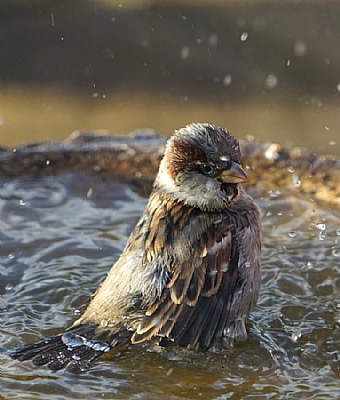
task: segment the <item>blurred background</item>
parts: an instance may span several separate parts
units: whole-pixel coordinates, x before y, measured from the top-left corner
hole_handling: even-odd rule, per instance
[[[65,138],[74,130],[106,130],[120,135],[141,128],[152,128],[167,136],[175,129],[193,121],[210,122],[227,128],[238,137],[253,135],[258,139],[290,145],[303,145],[317,152],[340,155],[340,2],[336,0],[226,0],[222,1],[214,0],[70,0],[66,1],[50,0],[0,0],[0,145],[14,146],[22,143]]]

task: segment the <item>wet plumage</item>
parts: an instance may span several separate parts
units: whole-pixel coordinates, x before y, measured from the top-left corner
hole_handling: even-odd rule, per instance
[[[204,349],[208,348],[216,341],[226,342],[246,340],[247,336],[245,322],[256,302],[260,283],[260,249],[261,245],[259,213],[250,196],[245,193],[241,185],[248,178],[240,165],[240,152],[238,142],[224,130],[207,124],[192,124],[175,133],[169,140],[147,207],[132,233],[122,254],[94,295],[83,315],[67,332],[42,342],[18,350],[12,355],[20,360],[32,359],[36,365],[46,365],[52,369],[67,368],[73,372],[85,371],[94,359],[122,342],[139,343],[152,340],[164,346],[174,344]]]

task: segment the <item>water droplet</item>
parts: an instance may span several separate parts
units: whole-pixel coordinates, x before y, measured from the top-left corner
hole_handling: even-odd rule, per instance
[[[25,200],[21,199],[20,201],[19,199],[19,205],[23,206],[27,205],[26,204]]]
[[[307,343],[301,347],[301,352],[306,356],[314,356],[318,354],[319,353],[319,349],[317,345],[313,343]]]
[[[322,223],[316,223],[315,225],[317,229],[319,229],[321,231],[325,231],[327,227],[326,224]]]
[[[286,63],[286,64],[288,68],[291,64],[291,60],[289,58]]]
[[[50,165],[51,161],[50,160],[46,160],[45,164],[48,166]]]
[[[102,328],[103,327],[107,327],[109,324],[110,323],[106,320],[102,320],[100,324]]]
[[[325,130],[328,131],[329,131],[330,128],[327,126],[325,126]]]
[[[334,140],[328,142],[328,144],[332,146],[336,145],[336,141],[332,141]]]
[[[326,230],[321,230],[319,233],[319,238],[320,240],[324,240],[327,236],[327,234]]]
[[[8,255],[8,259],[14,259],[15,257],[16,256],[12,253],[11,253],[9,254]]]
[[[293,173],[291,174],[295,173],[295,171],[294,167],[290,166],[288,169],[288,172]]]
[[[266,78],[265,83],[266,87],[270,89],[274,89],[277,85],[278,84],[278,80],[277,76],[273,74],[269,74]]]
[[[189,48],[187,47],[183,47],[181,50],[181,57],[183,60],[188,58],[189,56]]]
[[[301,185],[301,181],[298,176],[294,175],[293,178],[293,185],[296,187],[300,187]]]
[[[78,316],[82,313],[81,312],[79,309],[75,309],[74,311],[74,315],[77,316]]]
[[[337,235],[340,236],[340,229],[337,229],[336,232]]]
[[[240,35],[240,40],[244,42],[245,41],[248,39],[248,34],[249,36],[248,32],[242,32],[241,37]]]
[[[275,198],[279,196],[281,194],[280,190],[276,189],[272,189],[268,191],[268,193],[271,198]]]
[[[335,249],[335,247],[332,251],[332,255],[335,257],[340,257],[340,249]]]
[[[89,341],[86,341],[85,345],[90,348],[96,351],[106,352],[110,351],[110,346],[106,343],[105,342],[88,340]]]
[[[12,290],[14,286],[13,285],[12,283],[7,283],[5,286],[5,290],[8,291]]]
[[[66,333],[62,335],[61,339],[64,344],[69,348],[71,349],[75,347],[78,347],[84,345],[86,342],[86,338],[83,337],[79,335],[75,334],[71,332],[66,332]]]
[[[340,82],[339,82],[336,87],[337,92],[340,93]]]
[[[298,232],[293,231],[289,231],[291,232],[288,232],[288,236],[292,238],[296,237],[297,233]]]
[[[72,357],[73,360],[79,361],[81,358],[81,357],[75,354],[73,354]]]
[[[307,51],[307,45],[303,40],[299,40],[295,42],[294,47],[294,52],[296,56],[302,56],[306,55]]]
[[[218,38],[217,34],[213,33],[209,36],[208,43],[208,45],[211,47],[216,47],[218,42]]]
[[[298,342],[296,341],[301,338],[302,334],[300,329],[299,329],[295,331],[294,331],[291,336],[291,340],[294,342]]]
[[[88,199],[92,198],[92,196],[94,192],[93,188],[92,187],[90,188],[89,189],[86,195],[86,196]]]
[[[232,80],[232,76],[230,75],[226,75],[223,80],[223,84],[226,86],[229,86],[231,84]]]
[[[336,300],[335,299],[334,304],[335,309],[340,311],[340,300]]]
[[[280,145],[274,143],[272,144],[271,144],[265,152],[265,157],[270,160],[277,160],[279,157],[279,152],[281,149]]]

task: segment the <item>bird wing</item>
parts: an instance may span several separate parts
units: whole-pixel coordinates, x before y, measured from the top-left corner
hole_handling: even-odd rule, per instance
[[[224,328],[227,322],[233,295],[239,284],[238,277],[239,252],[236,236],[230,220],[219,213],[203,213],[197,209],[187,208],[174,204],[166,210],[158,208],[150,217],[150,224],[145,236],[145,256],[146,262],[151,262],[161,254],[166,256],[168,263],[167,267],[168,278],[159,297],[146,311],[132,337],[132,343],[140,343],[155,336],[163,338],[163,343],[170,341],[184,345],[208,347],[216,336],[222,336]],[[165,268],[161,264],[159,268]]]

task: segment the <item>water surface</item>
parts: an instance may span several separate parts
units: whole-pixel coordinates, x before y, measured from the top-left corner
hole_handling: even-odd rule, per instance
[[[340,250],[340,211],[325,204],[317,204],[308,199],[290,197],[276,191],[261,193],[252,190],[263,216],[263,274],[260,300],[249,324],[250,340],[229,350],[205,353],[176,348],[164,350],[148,346],[126,346],[97,361],[89,373],[77,377],[63,371],[54,372],[10,359],[7,352],[19,346],[59,332],[71,324],[85,307],[90,295],[122,251],[129,234],[146,204],[146,198],[140,196],[125,184],[76,172],[54,176],[0,182],[0,374],[1,398],[40,399],[151,399],[263,399],[338,399],[340,324],[339,272]]]

